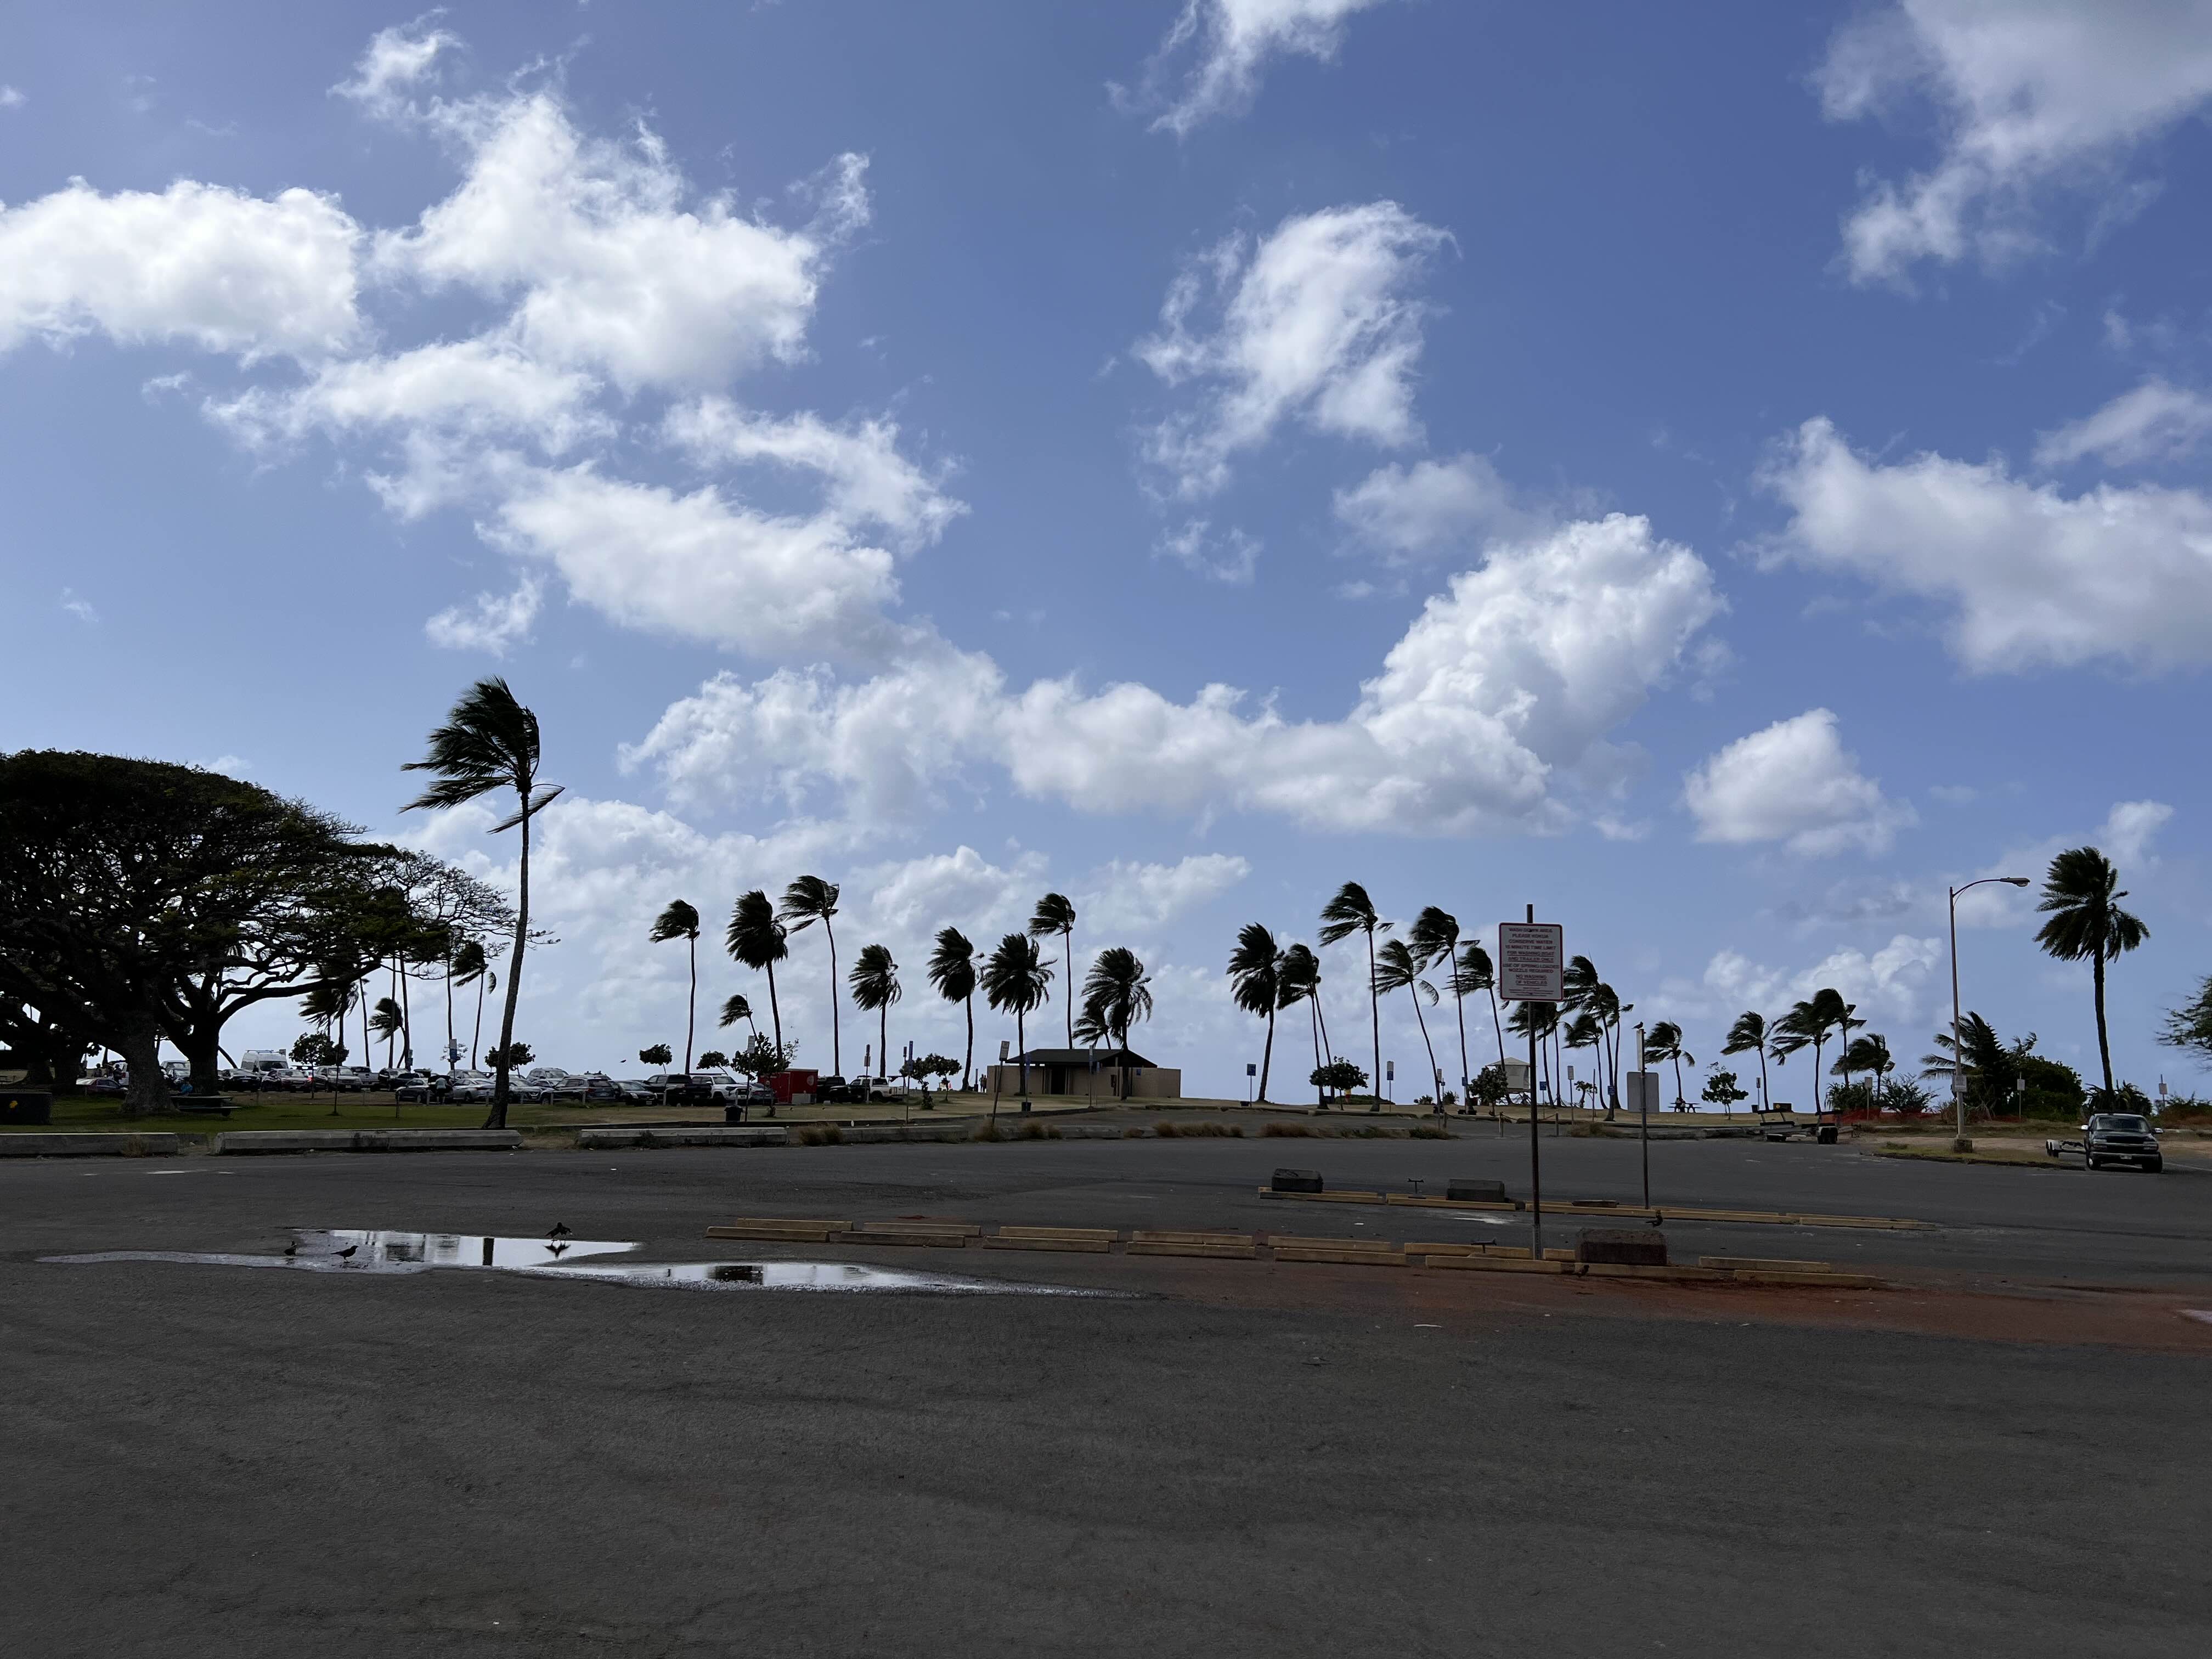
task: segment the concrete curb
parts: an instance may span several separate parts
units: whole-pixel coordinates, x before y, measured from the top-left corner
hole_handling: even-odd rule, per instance
[[[219,1155],[258,1154],[310,1152],[380,1152],[441,1151],[515,1151],[523,1146],[521,1132],[515,1130],[290,1130],[223,1132],[214,1136],[211,1151]]]
[[[173,1133],[104,1132],[65,1132],[0,1134],[0,1157],[83,1157],[88,1156],[171,1157],[181,1152],[179,1135]]]

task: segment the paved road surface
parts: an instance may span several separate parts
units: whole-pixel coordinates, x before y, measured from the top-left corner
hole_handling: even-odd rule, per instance
[[[39,1255],[117,1249],[274,1251],[292,1227],[377,1226],[640,1239],[658,1261],[746,1254],[700,1240],[704,1224],[735,1213],[969,1214],[990,1220],[1243,1226],[1350,1232],[1348,1211],[1275,1205],[1250,1190],[1275,1162],[1318,1164],[1344,1185],[1453,1173],[1519,1177],[1509,1152],[1467,1142],[1205,1142],[42,1164],[0,1167],[0,1516],[9,1540],[0,1651],[45,1656],[1098,1655],[2202,1654],[2212,1624],[2199,1544],[2212,1526],[2209,1347],[2176,1316],[2172,1345],[2078,1340],[2072,1300],[2044,1303],[2033,1340],[1988,1340],[1834,1325],[1805,1298],[1663,1304],[1550,1281],[1259,1265],[907,1251],[892,1262],[1138,1292],[1118,1300],[668,1291],[449,1271],[404,1278],[146,1264],[52,1267]],[[1654,1169],[1679,1199],[1921,1214],[1945,1229],[1863,1241],[1909,1267],[2028,1275],[2212,1290],[2212,1182],[1899,1164],[1813,1147],[1655,1146]],[[1565,1140],[1545,1147],[1562,1194],[1632,1196],[1634,1147]],[[1393,1236],[1477,1224],[1391,1211]]]

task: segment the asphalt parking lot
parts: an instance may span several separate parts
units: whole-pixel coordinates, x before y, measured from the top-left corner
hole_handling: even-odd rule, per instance
[[[1938,1224],[1911,1233],[1668,1225],[1674,1253],[1818,1255],[1943,1289],[1863,1294],[1682,1291],[1286,1264],[708,1243],[703,1227],[738,1215],[957,1216],[981,1221],[1468,1237],[1496,1224],[1437,1211],[1280,1204],[1255,1191],[1277,1164],[1322,1168],[1334,1186],[1495,1176],[1524,1189],[1526,1140],[1234,1139],[641,1152],[59,1161],[0,1166],[0,1513],[11,1539],[0,1650],[42,1655],[1346,1654],[2202,1653],[2212,1617],[2197,1547],[2212,1519],[2203,1410],[2212,1332],[2179,1308],[2212,1305],[2212,1184],[2187,1171],[2155,1178],[1910,1164],[1811,1146],[1668,1141],[1650,1149],[1660,1201],[1911,1216]],[[1109,1297],[700,1292],[449,1270],[403,1276],[139,1263],[51,1266],[40,1255],[130,1249],[272,1254],[310,1227],[541,1235],[556,1222],[661,1261],[832,1256],[1122,1294]],[[1547,1195],[1634,1198],[1634,1143],[1547,1140]]]

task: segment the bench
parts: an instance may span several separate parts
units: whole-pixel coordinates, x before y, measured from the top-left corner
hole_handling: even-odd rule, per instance
[[[180,1094],[173,1094],[170,1098],[170,1108],[173,1112],[186,1115],[215,1115],[227,1118],[235,1109],[234,1102],[226,1097]]]

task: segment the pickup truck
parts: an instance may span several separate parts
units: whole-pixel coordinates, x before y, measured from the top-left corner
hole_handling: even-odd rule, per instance
[[[2046,1155],[2055,1158],[2071,1152],[2083,1157],[2087,1169],[2096,1171],[2110,1164],[2130,1165],[2154,1174],[2162,1171],[2162,1152],[2157,1139],[2157,1131],[2139,1114],[2096,1114],[2080,1127],[2081,1139],[2047,1139],[2044,1144]]]

